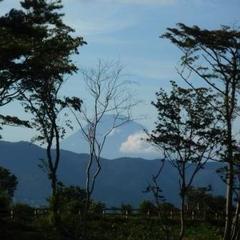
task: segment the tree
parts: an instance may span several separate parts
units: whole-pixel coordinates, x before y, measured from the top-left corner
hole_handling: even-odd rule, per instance
[[[2,167],[0,167],[0,222],[3,227],[0,231],[1,236],[5,234],[6,234],[7,230],[4,226],[8,224],[8,220],[9,212],[11,204],[12,199],[18,183],[17,180],[16,176],[14,175],[8,170]]]
[[[82,220],[82,215],[85,207],[86,195],[84,190],[77,186],[66,186],[62,183],[58,183],[58,192],[57,190],[58,198],[58,218],[61,220],[57,220],[62,224],[59,227],[62,229],[57,229],[57,234],[59,234],[66,239],[81,239],[83,227]],[[51,207],[55,204],[55,200],[53,196],[48,199],[50,207]],[[57,239],[60,237],[56,237]]]
[[[171,227],[168,221],[167,222],[166,209],[169,209],[169,205],[172,205],[170,204],[165,202],[165,199],[162,193],[162,189],[160,188],[159,179],[162,172],[164,168],[165,163],[165,159],[162,159],[161,162],[160,166],[156,174],[152,176],[151,182],[148,185],[144,193],[151,193],[153,197],[155,206],[158,213],[158,217],[160,218],[161,224],[161,228],[165,235],[165,239],[169,240],[168,239],[170,238],[171,228]],[[170,212],[169,210],[168,213]]]
[[[172,91],[168,94],[162,89],[156,93],[157,101],[152,103],[156,108],[158,112],[158,118],[155,124],[156,126],[149,137],[149,141],[159,148],[166,160],[170,162],[173,167],[177,170],[180,190],[181,206],[181,229],[179,235],[179,239],[183,239],[185,232],[185,212],[186,196],[187,192],[191,186],[196,175],[202,169],[209,159],[214,159],[214,158],[218,151],[218,144],[221,138],[221,129],[219,125],[219,116],[212,106],[216,100],[215,96],[209,94],[207,89],[203,88],[193,89],[185,89],[177,86],[175,82],[172,82]]]
[[[179,72],[184,80],[194,88],[194,84],[188,80],[188,76],[193,73],[198,79],[202,80],[210,86],[222,99],[222,103],[217,106],[216,110],[220,112],[224,119],[224,130],[226,130],[226,135],[224,143],[225,149],[225,153],[223,159],[227,166],[226,173],[226,181],[227,185],[226,198],[226,216],[224,236],[224,240],[234,239],[234,233],[231,233],[233,218],[233,204],[234,178],[236,167],[234,157],[234,148],[235,142],[233,130],[234,121],[239,113],[237,97],[239,96],[240,78],[240,33],[238,29],[232,29],[226,26],[216,30],[210,30],[202,29],[197,26],[190,27],[180,23],[176,28],[168,28],[166,33],[162,37],[168,39],[180,49],[184,53],[181,59],[181,63],[184,69]]]
[[[111,133],[119,127],[127,123],[131,120],[131,109],[135,104],[130,102],[131,98],[126,88],[127,81],[122,81],[122,67],[117,63],[105,63],[99,60],[97,67],[90,69],[82,69],[81,72],[87,91],[89,94],[88,102],[80,102],[76,98],[68,101],[69,108],[75,118],[76,121],[84,138],[89,146],[89,157],[86,168],[86,178],[85,182],[86,200],[84,218],[84,226],[83,237],[86,238],[87,234],[87,223],[92,194],[93,194],[95,187],[97,178],[102,170],[102,165],[101,160],[103,148],[108,137]],[[110,113],[113,117],[112,121],[105,132],[100,132],[99,129],[102,123],[104,116]],[[79,104],[81,104],[81,108],[77,108]]]
[[[10,173],[10,171],[2,167],[0,167],[0,193],[2,196],[6,196],[9,200],[12,200],[14,193],[14,192],[16,189],[18,182],[16,176]]]
[[[208,207],[207,207],[210,197],[209,191],[212,189],[209,186],[208,188],[204,187],[200,187],[198,188],[194,187],[190,187],[186,195],[187,201],[187,203],[188,209],[195,210],[204,210],[206,211]]]
[[[18,93],[15,83],[21,80],[18,73],[21,66],[22,66],[21,61],[17,61],[26,54],[28,50],[26,42],[26,33],[25,33],[27,29],[24,21],[24,17],[22,11],[12,10],[7,14],[0,18],[0,29],[1,33],[0,42],[1,43],[0,48],[0,77],[1,81],[0,90],[0,106],[3,106],[9,103]]]
[[[123,215],[128,215],[132,214],[133,210],[133,206],[132,208],[131,204],[121,204],[121,211]]]
[[[87,196],[86,211],[88,210],[91,197],[95,187],[96,180],[102,168],[101,161],[101,155],[106,141],[109,135],[117,128],[127,123],[131,120],[131,109],[137,103],[132,103],[129,92],[126,88],[128,82],[122,80],[122,67],[117,63],[105,63],[100,60],[97,65],[96,69],[82,69],[81,72],[89,95],[88,102],[83,102],[81,109],[76,107],[75,102],[78,106],[78,101],[76,102],[72,101],[69,106],[84,137],[89,146],[89,158],[86,169],[86,177],[85,188]],[[110,123],[106,132],[100,132],[99,128],[103,121],[103,117],[110,113],[113,117],[112,122]]]
[[[149,183],[144,193],[151,193],[153,195],[154,201],[155,204],[158,209],[160,206],[165,200],[164,196],[162,195],[162,191],[159,185],[159,179],[160,175],[164,169],[165,159],[162,159],[161,162],[161,164],[159,168],[157,173],[154,175],[152,175],[151,183]]]
[[[187,193],[187,201],[188,209],[195,211],[195,210],[206,213],[207,215],[211,214],[212,215],[219,214],[217,215],[222,216],[224,212],[226,201],[225,197],[221,196],[216,196],[211,193],[211,187],[209,186],[207,187],[191,187]]]
[[[155,213],[157,209],[156,210],[156,206],[150,201],[146,201],[146,200],[142,202],[141,202],[139,206],[139,213],[145,215],[149,215]]]
[[[77,186],[71,186],[67,187],[63,185],[62,184],[59,188],[58,194],[59,196],[59,203],[60,209],[58,209],[62,212],[69,212],[69,213],[77,215],[77,214],[82,213],[85,205],[86,198],[86,194],[84,190]]]
[[[225,197],[221,196],[216,196],[210,195],[208,200],[207,203],[208,210],[212,213],[218,213],[222,214],[224,212],[226,201]]]
[[[60,140],[63,136],[65,132],[64,127],[59,125],[59,117],[65,106],[65,100],[59,96],[59,92],[64,82],[64,78],[66,74],[70,75],[77,71],[77,67],[71,62],[71,55],[78,52],[78,47],[86,44],[81,37],[74,37],[70,34],[75,30],[64,24],[62,20],[63,14],[58,12],[62,7],[60,0],[48,2],[44,0],[26,0],[21,3],[26,24],[30,26],[34,34],[31,40],[31,51],[27,56],[24,63],[26,67],[24,72],[21,75],[24,80],[19,87],[19,99],[24,107],[25,111],[32,114],[31,126],[37,131],[37,135],[34,140],[46,145],[46,160],[44,162],[51,184],[53,200],[53,208],[54,222],[57,222],[58,202],[58,181],[57,172],[60,160]]]
[[[92,201],[90,207],[90,212],[95,216],[99,216],[103,214],[104,210],[106,207],[105,203],[101,202],[98,202]]]
[[[32,36],[32,30],[30,26],[26,23],[24,14],[22,11],[13,9],[8,13],[4,16],[0,16],[0,107],[5,106],[18,97],[19,92],[21,84],[23,80],[23,73],[25,68],[25,61],[31,50],[31,45],[29,40]],[[0,125],[21,125],[26,127],[30,127],[29,122],[21,120],[15,116],[7,116],[0,113]]]

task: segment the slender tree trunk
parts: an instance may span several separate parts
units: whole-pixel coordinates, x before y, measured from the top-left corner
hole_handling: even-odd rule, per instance
[[[58,200],[57,183],[57,178],[55,173],[52,173],[51,180],[52,196],[52,205],[53,217],[54,225],[57,226],[58,222]]]
[[[226,210],[225,223],[224,236],[224,240],[230,240],[231,238],[231,232],[233,220],[233,202],[232,204],[233,198],[233,193],[234,173],[234,168],[233,155],[232,136],[232,126],[231,122],[233,117],[227,116],[227,165],[227,170],[226,181],[227,185],[226,200]]]
[[[87,227],[88,223],[89,212],[90,204],[90,195],[91,194],[87,193],[86,200],[83,212],[82,219],[82,238],[83,240],[87,240],[88,238],[88,225]]]
[[[82,218],[83,223],[82,236],[83,240],[87,240],[87,236],[88,232],[87,230],[88,218],[90,205],[91,193],[91,170],[93,162],[93,158],[92,147],[90,149],[90,157],[86,170],[86,177],[85,188],[86,196],[84,208]]]
[[[224,240],[229,240],[231,235],[232,219],[232,196],[233,188],[232,190],[233,181],[232,172],[233,172],[232,168],[233,170],[232,164],[230,164],[228,165],[228,169],[227,185],[226,202],[226,208],[225,225],[224,236]]]
[[[182,240],[185,234],[185,192],[183,189],[181,192],[181,205],[180,218],[181,228],[180,226],[179,240]]]
[[[240,226],[237,230],[236,234],[236,238],[234,239],[239,240],[240,238]]]
[[[237,237],[236,239],[237,235],[239,226],[239,222],[240,206],[240,199],[238,199],[238,201],[235,213],[233,220],[232,233],[231,240],[237,240]]]

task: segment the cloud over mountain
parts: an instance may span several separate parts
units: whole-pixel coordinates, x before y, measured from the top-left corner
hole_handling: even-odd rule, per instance
[[[140,132],[135,133],[128,136],[127,140],[121,144],[120,148],[120,152],[128,154],[157,154],[157,152],[155,148],[150,144],[146,141],[147,136],[146,135],[144,132],[140,131]]]
[[[103,149],[102,156],[106,158],[111,159],[129,156],[132,157],[143,157],[149,159],[159,157],[159,152],[150,144],[145,141],[146,135],[143,131],[144,127],[135,121],[131,121],[123,125],[118,128],[113,130],[106,140],[105,144]],[[81,133],[81,131],[77,131],[67,138],[62,142],[62,148],[76,153],[89,153],[89,148],[88,144]],[[101,138],[101,135],[109,131],[109,126],[112,126],[113,116],[111,115],[105,115],[99,125],[98,131],[97,132],[99,137]]]

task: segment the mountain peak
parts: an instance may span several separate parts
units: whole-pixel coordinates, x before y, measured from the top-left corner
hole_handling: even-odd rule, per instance
[[[144,132],[144,127],[140,124],[134,121],[130,121],[112,130],[107,139],[102,153],[102,157],[106,158],[111,159],[128,156],[131,157],[142,157],[150,159],[158,157],[158,155],[155,150],[147,143],[144,140],[145,133]],[[80,129],[62,142],[62,149],[78,153],[89,153],[89,147],[87,142],[83,136]],[[102,119],[99,125],[98,130],[98,136],[100,137],[110,130],[112,126],[114,119],[114,115],[105,115]],[[121,119],[125,119],[123,115],[119,121],[121,122]],[[87,126],[84,128],[87,129]]]

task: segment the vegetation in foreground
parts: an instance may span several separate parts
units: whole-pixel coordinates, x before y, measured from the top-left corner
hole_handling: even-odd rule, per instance
[[[101,240],[114,240],[112,239],[121,240],[154,240],[165,239],[171,240],[178,239],[179,225],[174,221],[168,223],[168,232],[167,232],[161,228],[161,222],[158,218],[134,217],[130,217],[127,219],[123,216],[113,216],[97,217],[95,216],[88,220],[88,231],[86,239]],[[84,239],[82,235],[81,216],[64,216],[65,223],[63,227],[64,235],[55,229],[51,221],[51,216],[50,215],[42,217],[34,218],[25,215],[15,219],[16,220],[10,220],[3,222],[1,219],[1,239],[18,240],[39,239],[43,240],[80,239]],[[188,222],[185,240],[200,240],[205,239],[214,240],[218,240],[222,238],[221,232],[222,226],[218,226],[207,223],[198,223]]]
[[[164,203],[160,204],[158,209],[151,201],[144,201],[139,205],[139,209],[135,209],[129,204],[122,204],[121,209],[106,209],[104,203],[91,201],[87,215],[85,215],[85,204],[87,200],[85,191],[77,187],[71,186],[66,188],[63,184],[59,184],[59,194],[58,198],[60,207],[57,216],[57,223],[52,207],[52,198],[49,199],[49,205],[47,208],[35,209],[26,204],[12,204],[12,197],[17,184],[16,178],[7,170],[1,168],[0,172],[4,173],[6,186],[1,188],[0,204],[0,221],[1,225],[0,232],[1,239],[16,240],[40,239],[43,240],[60,240],[65,239],[78,240],[82,239],[95,240],[110,240],[114,239],[119,240],[127,239],[132,240],[137,240],[141,239],[146,240],[164,239],[169,240],[179,239],[179,233],[180,211],[169,203]],[[220,239],[223,233],[224,221],[221,214],[222,213],[225,199],[222,197],[216,197],[209,194],[207,188],[192,189],[187,197],[186,228],[185,239]]]

